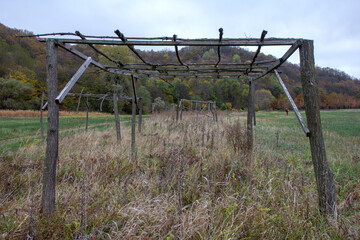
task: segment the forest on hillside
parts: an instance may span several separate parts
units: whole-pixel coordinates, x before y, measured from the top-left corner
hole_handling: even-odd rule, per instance
[[[16,36],[31,34],[29,31],[12,29],[0,24],[0,109],[40,109],[41,94],[46,88],[46,50],[45,45],[37,41],[36,38],[18,37]],[[141,77],[137,87],[138,93],[144,100],[145,111],[149,112],[151,108],[151,103],[155,101],[165,104],[175,104],[179,99],[208,100],[216,101],[219,109],[246,109],[247,103],[248,85],[244,78],[229,79],[215,78],[174,78],[162,79],[150,77]],[[319,84],[319,95],[321,108],[337,109],[342,108],[360,108],[360,81],[336,69],[316,67],[316,78]],[[131,83],[129,77],[123,76],[115,76],[90,66],[85,72],[71,91],[75,93],[97,93],[101,94],[116,92],[131,96]],[[276,109],[283,109],[290,106],[275,76],[270,74],[255,82],[255,95],[256,107],[261,110]],[[280,69],[282,77],[289,91],[299,108],[303,108],[304,104],[300,79],[299,65],[285,63]],[[71,54],[59,49],[58,54],[58,65],[59,91],[63,88],[84,61]],[[209,47],[185,47],[180,50],[180,57],[184,63],[217,63],[217,49]],[[237,63],[250,61],[255,54],[242,48],[232,47],[225,47],[221,49],[222,55],[222,63]],[[175,52],[165,49],[160,51],[146,50],[139,50],[142,56],[151,63],[177,63]],[[126,63],[134,63],[140,60],[126,47],[118,46],[100,46],[101,50],[109,55],[119,59]],[[83,45],[77,45],[76,49],[104,64],[108,64],[105,59],[98,55],[88,47]],[[60,106],[62,110],[75,110],[78,99],[67,97]],[[100,103],[99,99],[89,99],[90,106],[92,111],[98,111]],[[130,103],[122,103],[119,107],[122,112],[130,112]],[[113,107],[111,102],[104,102],[103,111],[112,112]],[[273,56],[268,56],[260,53],[257,60],[272,60]],[[81,106],[85,109],[85,103]]]

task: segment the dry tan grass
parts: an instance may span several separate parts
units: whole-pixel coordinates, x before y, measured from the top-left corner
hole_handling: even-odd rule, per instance
[[[40,116],[40,111],[30,110],[0,110],[0,118],[27,118],[34,117],[39,118]],[[65,116],[86,116],[86,112],[77,112],[79,113],[74,112],[64,111],[60,111],[58,115],[62,117]],[[99,116],[110,115],[109,113],[91,112],[89,112],[89,116]],[[47,111],[43,111],[43,117],[47,117]]]
[[[59,160],[57,173],[56,212],[52,220],[41,218],[39,211],[41,200],[42,165],[45,149],[45,145],[34,145],[10,155],[3,155],[0,163],[1,189],[1,237],[11,239],[26,238],[32,222],[35,239],[72,239],[77,237],[83,239],[306,239],[357,238],[359,229],[353,216],[341,216],[338,226],[329,224],[317,212],[316,191],[314,177],[305,166],[301,165],[301,161],[274,155],[270,152],[264,152],[259,148],[254,152],[252,165],[245,164],[248,156],[242,153],[242,148],[235,148],[226,138],[226,132],[243,115],[233,114],[223,117],[216,123],[185,114],[182,122],[176,123],[174,113],[155,114],[145,121],[142,134],[137,133],[137,161],[131,162],[130,134],[129,129],[122,129],[122,144],[116,144],[116,134],[113,128],[108,131],[91,131],[73,136],[67,136],[60,140]]]

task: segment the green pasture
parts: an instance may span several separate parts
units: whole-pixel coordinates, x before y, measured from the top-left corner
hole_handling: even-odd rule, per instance
[[[20,148],[29,144],[39,142],[41,141],[40,120],[39,118],[0,118],[0,153],[10,151],[15,151]],[[60,137],[69,134],[73,134],[81,131],[85,131],[86,119],[86,116],[75,117],[60,117],[59,122]],[[95,129],[98,130],[104,130],[115,126],[115,117],[110,115],[108,116],[89,116],[88,125],[89,130]],[[122,126],[126,126],[130,124],[131,119],[131,115],[121,115],[120,118]],[[43,118],[44,134],[46,136],[47,128],[47,118]],[[145,119],[148,116],[144,116]]]
[[[360,110],[340,110],[336,111],[321,111],[321,117],[323,133],[328,161],[332,170],[339,179],[345,176],[351,176],[358,178],[360,174],[359,168],[360,164]],[[258,112],[256,115],[257,124],[255,128],[255,144],[256,148],[268,151],[275,156],[286,156],[292,158],[301,160],[306,166],[312,166],[311,154],[309,140],[305,135],[294,113],[290,111],[287,117],[285,112]],[[302,116],[306,123],[305,112],[301,112]]]

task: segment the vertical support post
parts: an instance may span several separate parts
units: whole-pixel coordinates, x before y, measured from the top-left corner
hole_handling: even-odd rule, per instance
[[[253,81],[251,81],[251,87],[252,103],[253,103],[252,106],[253,116],[252,114],[253,119],[253,123],[255,127],[256,125],[256,116],[255,111],[256,113],[255,108],[255,82]]]
[[[216,122],[218,122],[218,119],[216,107],[216,103],[214,100],[214,104],[215,118]]]
[[[324,141],[323,139],[321,121],[320,116],[318,92],[318,84],[315,78],[315,68],[314,57],[313,40],[303,40],[300,49],[300,63],[301,79],[304,97],[305,110],[308,126],[310,132],[309,137],[312,158],[316,179],[319,202],[319,209],[322,214],[334,217],[336,218],[337,212],[336,207],[335,196],[334,175],[330,170],[327,160]]]
[[[42,201],[41,212],[45,215],[52,216],[55,210],[55,198],[56,176],[56,164],[58,160],[58,148],[59,114],[59,106],[55,102],[55,98],[57,97],[58,91],[57,64],[57,47],[54,39],[48,39],[46,42],[47,49],[46,53],[47,67],[48,110],[48,120],[47,139],[46,154],[44,162],[43,184]]]
[[[131,130],[131,152],[132,160],[135,161],[136,159],[136,151],[135,140],[136,116],[136,108],[135,95],[133,95],[132,104],[132,113]]]
[[[180,100],[180,120],[182,120],[183,106],[183,100]]]
[[[139,98],[139,117],[138,128],[138,132],[141,133],[142,121],[143,104],[143,98]]]
[[[253,83],[254,82],[250,80],[249,83],[248,103],[248,107],[247,124],[247,136],[249,151],[252,151],[253,147],[253,111],[254,105],[251,88],[252,88]]]
[[[44,102],[45,92],[43,89],[42,94],[41,100],[40,113],[40,119],[41,133],[41,137],[43,143],[44,140],[43,124],[43,108]]]
[[[176,122],[178,122],[179,116],[179,111],[180,101],[178,100],[176,111]]]
[[[210,102],[209,105],[210,103],[210,110],[214,121],[216,121],[215,117],[214,106],[214,102]]]
[[[82,88],[79,98],[77,107],[76,112],[77,113],[78,113],[80,105],[82,93],[83,93],[84,88]]]
[[[89,110],[88,97],[86,97],[86,102],[85,102],[87,110],[86,115],[86,129],[85,129],[87,133],[88,129],[88,116]]]
[[[114,114],[115,114],[116,131],[117,135],[117,142],[120,143],[121,141],[121,135],[120,120],[119,115],[118,106],[117,102],[118,103],[117,95],[115,92],[113,95]]]

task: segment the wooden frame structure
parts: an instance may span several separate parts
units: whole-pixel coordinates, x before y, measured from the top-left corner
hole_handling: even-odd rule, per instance
[[[198,112],[196,113],[199,114],[206,116],[209,119],[213,118],[212,119],[217,122],[218,118],[217,120],[216,102],[214,101],[204,101],[194,100],[180,99],[180,100],[177,106],[177,112],[176,119],[178,122],[179,116],[179,110],[180,112],[180,120],[182,120],[182,114],[185,107],[184,102],[190,102],[190,106],[189,110],[192,110],[192,106],[194,102],[195,104],[194,110]],[[204,113],[203,110],[206,110],[207,108],[208,112],[209,113]]]
[[[188,76],[233,78],[243,76],[247,78],[250,89],[248,97],[248,135],[252,146],[253,142],[253,123],[255,123],[254,98],[254,83],[265,75],[273,72],[290,57],[298,48],[300,52],[300,59],[301,81],[303,90],[308,129],[303,121],[299,121],[306,135],[309,139],[319,198],[319,209],[324,214],[336,215],[335,192],[333,174],[330,170],[328,165],[322,131],[320,116],[318,94],[318,84],[315,79],[315,71],[313,41],[304,39],[278,38],[265,38],[267,32],[263,31],[260,38],[253,38],[237,39],[223,38],[223,29],[219,29],[219,39],[183,39],[176,36],[170,37],[157,37],[153,38],[133,37],[126,38],[119,30],[115,30],[116,37],[85,36],[79,32],[71,33],[57,33],[38,35],[32,37],[46,37],[38,40],[47,44],[47,77],[49,106],[48,119],[47,147],[45,160],[42,205],[43,212],[52,215],[55,209],[55,185],[56,163],[58,156],[58,104],[67,90],[58,96],[57,63],[57,51],[59,47],[77,56],[85,61],[83,65],[85,69],[90,63],[106,72],[132,76],[134,93],[134,98],[136,105],[136,93],[133,79],[140,75],[150,76],[165,79],[169,77],[183,77]],[[208,46],[217,47],[218,59],[217,63],[201,64],[183,62],[179,54],[178,48],[184,46]],[[135,48],[135,46],[155,46],[174,47],[178,63],[158,64],[147,62]],[[246,63],[226,64],[221,63],[221,48],[227,46],[258,46],[251,62]],[[124,64],[118,59],[113,59],[102,52],[96,47],[98,45],[112,45],[127,46],[139,59],[142,63],[130,64]],[[289,46],[282,58],[270,61],[256,61],[261,48],[270,46]],[[99,63],[73,48],[71,44],[85,44],[110,61],[112,65],[106,66]],[[75,80],[68,84],[69,91]],[[282,84],[283,89],[286,86]]]

